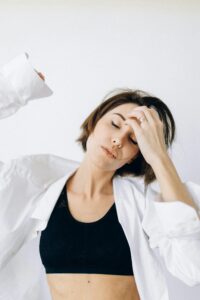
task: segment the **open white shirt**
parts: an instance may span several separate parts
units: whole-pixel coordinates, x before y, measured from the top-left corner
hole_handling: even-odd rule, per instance
[[[55,204],[69,176],[76,171],[80,162],[50,154],[37,154],[33,155],[21,156],[6,163],[0,162],[0,300],[52,300],[47,280],[45,270],[40,257],[39,246],[41,231],[45,229]],[[118,175],[113,180],[113,189],[118,219],[123,229],[130,248],[134,276],[141,300],[169,300],[168,292],[163,267],[167,268],[169,272],[189,286],[200,284],[200,213],[190,206],[178,200],[171,202],[162,202],[161,194],[150,186],[145,192],[143,180],[130,176],[122,177]],[[28,60],[28,55],[24,53],[5,65],[0,71],[0,118],[8,117],[30,101],[51,95],[52,91],[33,69]],[[200,210],[200,185],[190,181],[184,182],[197,206]],[[160,262],[155,252],[156,247],[164,262],[164,267]]]

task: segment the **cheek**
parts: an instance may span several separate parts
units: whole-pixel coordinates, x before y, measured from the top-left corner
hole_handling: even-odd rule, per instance
[[[87,141],[87,150],[91,151],[93,152],[100,144],[101,146],[101,137],[98,132],[99,131],[94,131],[96,132],[91,133],[88,138]]]
[[[129,160],[130,159],[131,159],[137,155],[139,151],[139,149],[134,147],[135,146],[132,146],[128,149],[127,150],[124,156]]]
[[[93,133],[93,136],[95,144],[97,144],[107,141],[108,143],[110,136],[111,138],[111,132],[109,127],[105,124],[97,124]]]
[[[92,134],[91,132],[87,140],[87,149],[92,149],[96,143],[97,141],[96,135],[93,131]]]

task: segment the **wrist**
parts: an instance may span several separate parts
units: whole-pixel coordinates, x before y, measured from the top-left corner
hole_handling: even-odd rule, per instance
[[[165,165],[165,166],[171,162],[171,160],[167,152],[163,153],[159,153],[161,154],[155,156],[152,160],[150,164],[153,169],[155,170],[160,167],[160,166]]]

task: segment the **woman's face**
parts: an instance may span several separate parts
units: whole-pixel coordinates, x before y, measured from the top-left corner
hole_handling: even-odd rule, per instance
[[[88,138],[87,143],[87,151],[86,155],[89,155],[90,159],[96,162],[96,164],[103,166],[107,170],[115,170],[121,167],[132,160],[137,155],[139,151],[139,146],[132,141],[137,142],[134,132],[130,125],[126,124],[127,114],[135,108],[139,106],[131,103],[126,103],[118,106],[108,112],[98,121],[94,130]],[[116,158],[114,158],[110,155],[102,148],[106,148],[112,151],[116,156]],[[119,149],[113,141],[113,139],[117,139],[121,146]]]

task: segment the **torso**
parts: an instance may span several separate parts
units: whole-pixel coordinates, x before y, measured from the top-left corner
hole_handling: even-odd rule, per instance
[[[132,276],[111,275],[97,274],[48,274],[47,276],[49,285],[53,300],[103,300],[140,300],[135,282]]]
[[[122,300],[140,300],[135,280],[133,275],[121,275],[99,274],[47,274],[48,283],[49,285],[53,300],[93,300]],[[86,203],[79,195],[78,197],[72,192],[67,189],[68,199],[68,203],[71,214],[75,219],[84,222],[93,222],[103,217],[110,208],[114,202],[113,195],[104,197],[104,201],[92,201],[92,205]]]

